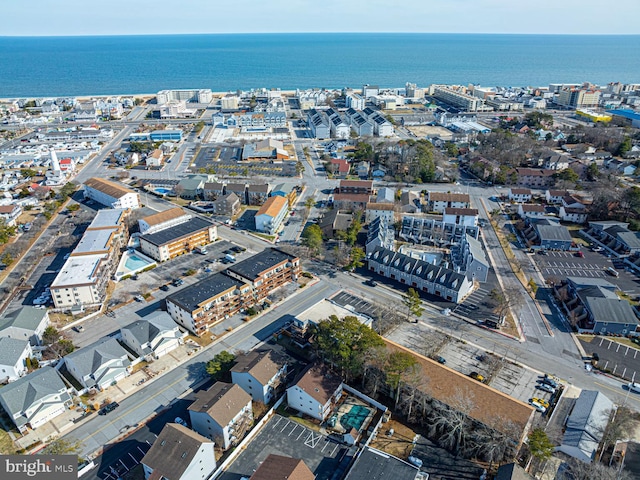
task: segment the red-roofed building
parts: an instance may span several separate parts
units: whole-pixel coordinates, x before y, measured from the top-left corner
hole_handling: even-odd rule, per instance
[[[348,161],[344,159],[331,159],[330,164],[331,173],[332,173],[341,177],[346,177],[349,173],[350,169],[350,165]]]
[[[59,161],[60,169],[63,171],[74,171],[75,169],[75,162],[70,158],[65,158]]]

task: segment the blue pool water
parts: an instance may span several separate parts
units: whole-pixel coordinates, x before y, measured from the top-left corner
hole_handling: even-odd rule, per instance
[[[135,255],[130,255],[126,260],[124,265],[127,270],[134,271],[145,267],[151,264],[149,262]]]
[[[155,192],[163,195],[171,193],[172,190],[170,189],[159,187],[158,187],[154,189]]]
[[[354,405],[349,412],[341,416],[340,423],[348,433],[354,427],[357,431],[361,428],[363,423],[370,413],[370,409],[366,407],[359,405]]]

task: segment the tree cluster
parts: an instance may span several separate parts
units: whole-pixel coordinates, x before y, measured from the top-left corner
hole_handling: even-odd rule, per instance
[[[65,334],[53,326],[47,326],[42,335],[42,340],[46,348],[43,353],[43,357],[50,359],[60,358],[75,351],[75,346],[71,340],[67,338]]]
[[[228,351],[223,351],[213,357],[214,358],[206,363],[205,368],[207,373],[217,380],[223,380],[228,378],[230,370],[236,362],[236,356]]]

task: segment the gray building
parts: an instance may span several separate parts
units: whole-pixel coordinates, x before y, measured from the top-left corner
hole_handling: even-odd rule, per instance
[[[539,218],[533,217],[526,217],[526,226],[523,234],[528,241],[539,246],[544,249],[568,251],[572,247],[573,241],[570,233],[567,228],[560,224],[558,219],[546,217]]]
[[[315,109],[310,109],[307,115],[307,125],[311,132],[314,138],[319,139],[327,139],[331,137],[331,131],[329,121],[327,117],[321,112]]]
[[[47,310],[29,306],[25,306],[4,316],[0,320],[0,337],[9,337],[17,339],[28,340],[33,347],[41,344],[41,337],[44,330],[50,323]]]
[[[131,364],[126,350],[112,337],[105,337],[92,344],[75,351],[64,358],[64,362],[70,374],[85,388],[98,387],[104,389],[129,375],[129,368]]]
[[[491,266],[483,249],[481,242],[469,235],[465,235],[461,241],[453,245],[451,249],[451,259],[455,267],[461,272],[465,273],[469,279],[483,283],[487,281],[488,274]]]

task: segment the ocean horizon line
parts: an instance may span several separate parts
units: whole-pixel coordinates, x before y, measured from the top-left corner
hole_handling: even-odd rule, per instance
[[[346,31],[319,31],[317,32],[204,32],[196,33],[192,32],[186,33],[139,33],[73,34],[53,35],[49,34],[37,35],[0,35],[0,39],[18,38],[22,39],[35,38],[81,38],[148,37],[225,36],[261,36],[265,35],[274,36],[283,36],[292,35],[301,36],[324,35],[382,35],[397,36],[406,35],[425,36],[429,35],[438,36],[495,36],[532,37],[536,36],[553,37],[640,37],[640,33],[526,33],[504,32],[411,32],[377,31],[350,32]]]

